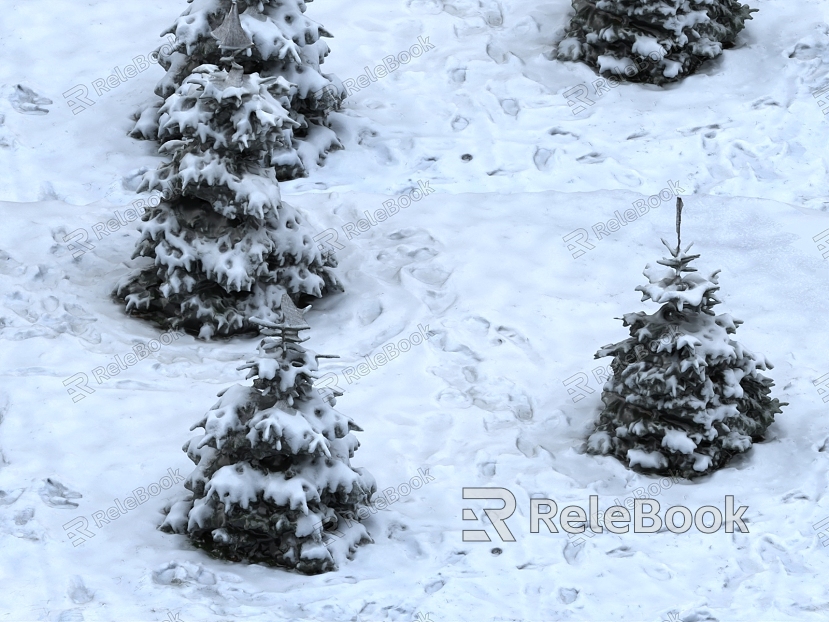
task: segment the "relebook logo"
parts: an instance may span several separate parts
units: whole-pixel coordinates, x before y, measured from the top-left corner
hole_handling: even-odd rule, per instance
[[[610,533],[619,534],[629,533],[631,520],[633,521],[633,533],[656,533],[664,527],[669,531],[676,534],[686,533],[693,526],[702,533],[709,534],[718,532],[725,522],[725,533],[734,533],[735,524],[740,533],[750,533],[742,518],[748,506],[741,506],[735,510],[734,495],[726,495],[724,512],[712,505],[701,506],[694,512],[683,506],[672,506],[664,513],[664,519],[659,515],[661,506],[655,499],[634,499],[632,513],[625,507],[618,505],[610,507],[603,513],[598,512],[598,495],[590,495],[588,512],[581,507],[573,505],[562,508],[558,521],[562,530],[569,534],[583,534],[588,527],[594,534],[603,533],[605,529]],[[515,538],[505,522],[516,510],[516,500],[512,492],[504,488],[463,488],[463,499],[493,499],[503,501],[504,507],[497,509],[483,509],[502,542],[516,542]],[[554,521],[558,513],[558,505],[554,500],[545,498],[532,498],[530,510],[530,533],[541,533],[541,523],[545,525],[549,533],[560,533]],[[491,542],[487,530],[463,530],[463,542]],[[463,508],[463,520],[479,520],[473,509]]]
[[[177,469],[168,468],[167,474],[159,479],[157,483],[151,484],[145,488],[139,487],[132,491],[132,495],[126,497],[123,501],[119,498],[113,499],[114,505],[106,509],[93,512],[92,517],[96,528],[100,530],[104,526],[133,510],[151,498],[172,487],[177,483],[186,480]],[[62,525],[66,533],[75,548],[96,535],[91,529],[88,519],[84,516],[80,516]]]

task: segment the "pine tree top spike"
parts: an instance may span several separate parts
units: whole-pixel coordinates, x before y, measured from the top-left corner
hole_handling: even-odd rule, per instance
[[[283,316],[283,320],[279,326],[296,330],[301,330],[310,328],[304,319],[304,313],[311,308],[310,306],[301,310],[296,307],[291,298],[287,294],[283,294],[280,307]]]
[[[226,15],[221,25],[211,33],[217,40],[222,51],[227,51],[236,52],[253,47],[253,42],[247,34],[242,28],[238,12],[236,0],[233,0],[230,9]]]
[[[677,243],[677,255],[680,251],[681,247],[681,214],[683,206],[683,202],[681,198],[677,196],[676,209],[676,221]]]

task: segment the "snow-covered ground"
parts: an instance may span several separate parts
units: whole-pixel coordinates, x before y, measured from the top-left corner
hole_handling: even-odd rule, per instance
[[[829,420],[817,380],[829,371],[825,292],[829,266],[814,238],[829,228],[829,167],[824,156],[829,126],[814,90],[825,85],[829,55],[829,4],[760,0],[738,47],[684,82],[662,89],[627,84],[597,95],[589,68],[547,59],[570,14],[569,2],[417,1],[317,0],[307,11],[336,35],[325,68],[349,80],[428,37],[432,50],[350,96],[334,123],[345,145],[307,178],[282,185],[285,200],[308,211],[318,231],[337,230],[343,294],[318,302],[308,316],[312,350],[342,356],[325,365],[345,392],[337,406],[364,427],[353,463],[372,471],[380,489],[397,488],[425,469],[435,479],[366,520],[373,540],[336,572],[314,577],[212,560],[183,538],[157,531],[163,505],[184,493],[180,482],[96,527],[92,516],[192,465],[180,448],[219,390],[244,378],[236,369],[254,350],[257,339],[205,342],[183,336],[104,381],[75,403],[63,381],[117,360],[161,335],[159,329],[125,316],[108,294],[128,266],[136,235],[134,221],[99,236],[103,224],[130,208],[138,170],[158,164],[152,144],[127,138],[131,112],[149,99],[162,69],[148,68],[73,115],[63,93],[121,69],[159,45],[158,35],[187,3],[139,0],[34,3],[13,0],[0,25],[5,60],[0,69],[0,435],[0,620],[98,621],[343,620],[583,620],[588,621],[825,620],[829,611],[829,536],[812,527],[829,516]],[[541,496],[586,507],[592,493],[604,508],[660,481],[631,472],[616,461],[579,452],[600,406],[598,347],[627,336],[619,315],[656,306],[639,303],[643,267],[666,253],[658,238],[674,236],[672,199],[599,241],[591,229],[670,185],[677,182],[685,201],[683,240],[695,240],[700,270],[721,269],[721,310],[745,321],[736,338],[774,363],[775,396],[788,403],[764,442],[710,478],[660,489],[661,505],[722,506],[726,494],[745,506],[749,534],[599,534],[580,543],[564,534],[530,533],[529,498]],[[462,510],[498,506],[462,499],[463,487],[504,487],[514,492],[519,507],[507,523],[517,542],[501,542],[489,524],[462,520]],[[351,239],[343,232],[359,219],[419,185],[436,191]],[[346,371],[414,332],[428,326],[430,339],[356,380]],[[584,83],[594,103],[575,116],[563,93]],[[80,255],[63,237],[84,230],[93,248]],[[461,531],[488,527],[492,543],[463,542]],[[17,83],[52,101],[26,105]],[[65,526],[81,516],[90,521],[85,539]],[[587,247],[562,240],[580,228],[590,232]],[[578,373],[584,396],[567,393]]]

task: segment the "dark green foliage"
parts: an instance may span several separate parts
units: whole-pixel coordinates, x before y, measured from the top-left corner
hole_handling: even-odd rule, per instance
[[[773,381],[758,372],[773,367],[763,357],[752,354],[732,338],[741,322],[726,314],[717,315],[711,310],[717,303],[717,271],[706,277],[696,274],[690,263],[700,256],[682,251],[678,240],[677,248],[669,248],[671,256],[656,263],[669,269],[648,265],[644,272],[650,283],[636,288],[643,293],[643,300],[651,300],[662,305],[654,315],[641,312],[625,314],[623,324],[630,327],[630,337],[616,344],[606,346],[597,352],[596,357],[612,356],[613,377],[606,383],[602,396],[604,406],[596,430],[588,439],[588,452],[615,456],[631,468],[651,473],[664,474],[676,472],[687,478],[709,473],[723,467],[733,455],[747,451],[753,443],[761,440],[783,404],[769,396]]]
[[[660,85],[679,80],[695,72],[704,61],[718,57],[724,49],[732,48],[738,34],[745,26],[745,22],[757,10],[733,0],[572,0],[575,13],[571,20],[566,37],[559,45],[558,59],[584,62],[606,77],[613,76],[619,79]]]
[[[245,74],[237,63],[227,63],[225,70],[214,65],[201,65],[163,104],[159,136],[166,141],[160,150],[170,157],[155,170],[145,173],[140,190],[158,190],[168,199],[145,213],[133,257],[147,258],[140,267],[124,277],[116,286],[115,297],[125,302],[128,313],[152,320],[166,328],[180,328],[204,338],[256,332],[248,317],[279,320],[279,301],[286,292],[296,301],[342,289],[333,271],[337,261],[331,253],[321,252],[300,212],[282,201],[272,165],[286,150],[285,128],[295,124],[279,101],[288,88],[279,78]]]
[[[264,335],[257,356],[239,369],[250,369],[248,378],[255,378],[252,386],[236,385],[220,393],[220,400],[194,428],[203,428],[205,433],[188,441],[183,448],[197,466],[184,483],[193,496],[172,506],[161,529],[188,535],[193,542],[219,558],[280,566],[314,574],[337,569],[336,556],[330,549],[330,533],[337,532],[336,546],[349,558],[360,544],[372,541],[359,519],[367,515],[370,500],[377,488],[373,478],[366,470],[350,467],[350,459],[360,444],[351,432],[361,430],[352,420],[334,409],[335,395],[323,396],[313,386],[318,356],[302,347],[299,331],[309,328],[286,294],[281,304],[285,318],[279,325],[256,319]]]
[[[286,87],[278,98],[293,123],[284,127],[285,146],[272,165],[279,181],[306,176],[309,165],[322,161],[330,150],[341,148],[341,144],[329,126],[328,115],[339,108],[346,92],[335,76],[323,73],[320,67],[330,50],[324,39],[333,37],[325,28],[305,15],[306,3],[302,0],[203,0],[190,0],[188,8],[163,35],[175,35],[173,46],[162,46],[158,54],[159,64],[167,71],[154,90],[162,99],[136,115],[136,124],[131,133],[132,137],[157,140],[162,138],[159,131],[163,118],[162,103],[182,86],[189,75],[205,64],[221,66],[228,50],[240,50],[234,57],[245,73],[276,78]]]

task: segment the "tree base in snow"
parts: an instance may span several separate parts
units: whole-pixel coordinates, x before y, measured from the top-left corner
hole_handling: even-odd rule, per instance
[[[774,368],[763,356],[754,354],[735,340],[736,329],[742,322],[725,313],[717,315],[712,308],[721,302],[717,296],[719,269],[706,276],[689,265],[700,256],[688,254],[691,244],[682,251],[680,227],[683,201],[677,198],[677,246],[673,247],[663,240],[671,255],[645,267],[644,273],[649,282],[636,288],[643,298],[662,305],[656,313],[635,312],[622,315],[623,325],[629,327],[630,336],[623,341],[605,346],[596,353],[595,358],[612,356],[612,375],[605,385],[601,396],[604,406],[595,430],[586,443],[588,453],[614,456],[631,469],[645,473],[666,475],[677,473],[687,478],[708,474],[725,466],[734,455],[748,451],[754,442],[763,440],[766,431],[785,404],[770,395],[774,382],[759,372]]]
[[[619,437],[614,435],[615,424],[608,422],[588,437],[586,450],[589,454],[613,456],[631,470],[648,475],[679,476],[690,479],[710,474],[726,466],[734,456],[748,451],[753,444],[765,440],[762,435],[738,438],[732,437],[733,442],[727,446],[721,445],[700,446],[690,454],[668,451],[661,446],[661,438],[656,435],[641,437]],[[622,415],[622,419],[632,422],[634,419],[645,420],[642,413]],[[647,419],[655,421],[664,419],[657,413],[650,413]],[[773,422],[772,414],[763,429]],[[601,420],[606,421],[606,416],[604,412]],[[614,421],[620,420],[614,416]]]
[[[295,536],[295,521],[301,518],[301,513],[295,512],[293,524],[280,531],[274,523],[284,520],[284,508],[278,508],[269,503],[258,503],[255,511],[235,512],[236,516],[230,516],[220,511],[222,527],[215,529],[188,529],[187,516],[193,505],[192,499],[173,504],[160,528],[163,532],[187,535],[194,545],[204,550],[214,558],[229,561],[264,565],[292,570],[309,575],[314,575],[338,570],[337,557],[353,558],[358,546],[374,542],[360,523],[341,518],[330,521],[336,525],[322,532],[324,541],[306,541]],[[252,516],[261,516],[260,520],[253,520]],[[278,516],[278,521],[272,519]]]

